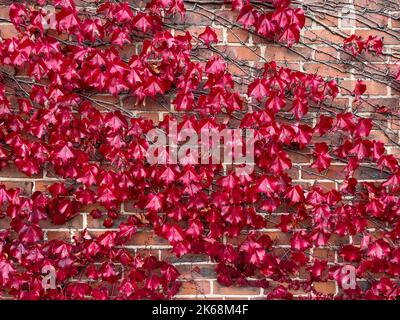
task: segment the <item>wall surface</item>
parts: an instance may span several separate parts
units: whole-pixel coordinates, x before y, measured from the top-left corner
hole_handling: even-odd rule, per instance
[[[389,72],[396,73],[400,47],[400,8],[397,1],[376,0],[353,0],[333,1],[303,0],[293,4],[302,5],[306,14],[306,26],[301,33],[301,41],[290,48],[284,45],[266,41],[238,27],[230,27],[237,17],[237,12],[232,12],[229,7],[221,3],[211,4],[207,1],[185,1],[187,11],[186,20],[177,19],[171,22],[176,26],[175,33],[186,24],[186,28],[195,34],[203,32],[205,26],[212,26],[216,31],[220,42],[214,46],[231,59],[230,71],[245,83],[252,77],[245,65],[261,68],[265,62],[274,60],[280,65],[309,73],[317,73],[325,77],[337,79],[340,90],[333,107],[343,110],[351,110],[360,115],[374,115],[375,123],[371,136],[384,142],[388,151],[396,156],[400,155],[398,130],[400,124],[388,114],[378,114],[376,110],[377,106],[386,106],[394,111],[399,109],[399,93],[396,89],[396,84],[385,76]],[[128,247],[145,253],[151,253],[173,263],[182,274],[183,285],[177,298],[260,299],[266,297],[264,289],[252,287],[223,287],[216,280],[215,264],[210,261],[208,257],[200,255],[188,255],[178,259],[170,251],[170,247],[166,241],[156,236],[148,229],[135,235]],[[300,154],[290,154],[295,163],[289,173],[294,181],[307,187],[316,184],[328,189],[339,187],[344,175],[342,163],[333,163],[328,171],[320,173],[308,167],[312,160],[311,154],[303,150]],[[10,188],[20,187],[27,195],[37,191],[46,191],[46,186],[58,180],[48,171],[28,178],[11,165],[0,170],[0,183]],[[58,227],[50,224],[45,226],[47,239],[71,239],[75,233],[85,228],[93,232],[105,231],[101,221],[93,219],[88,213],[93,207],[85,207],[83,212],[65,225]],[[343,39],[354,33],[366,38],[370,35],[383,36],[384,54],[380,57],[364,53],[356,59],[343,50]],[[130,98],[117,99],[111,96],[98,95],[97,99],[118,104],[140,115],[159,121],[174,108],[166,110],[155,102],[148,101],[145,106],[136,107]],[[347,243],[357,243],[360,239],[349,237],[332,236],[327,246],[314,249],[312,256],[332,262],[340,261],[337,250],[338,246]],[[9,21],[8,12],[10,1],[0,1],[0,38],[8,38],[18,34]],[[289,237],[272,224],[264,230],[274,241],[276,250],[283,250],[289,246]],[[374,181],[388,177],[374,169],[363,168],[357,170],[356,176],[362,181]],[[335,282],[319,282],[314,284],[316,291],[326,294],[336,294],[339,289]],[[356,103],[352,94],[357,79],[364,79],[367,86],[367,93]],[[210,50],[200,49],[194,50],[194,54],[207,59],[213,54]],[[88,8],[95,6],[92,1],[77,1],[76,5]],[[128,201],[121,210],[126,213],[136,212]],[[124,49],[124,54],[128,55],[136,49],[133,45]],[[335,136],[330,136],[330,142],[336,144]],[[8,221],[0,220],[0,228]],[[315,115],[309,114],[310,123]],[[295,295],[303,294],[300,289]]]

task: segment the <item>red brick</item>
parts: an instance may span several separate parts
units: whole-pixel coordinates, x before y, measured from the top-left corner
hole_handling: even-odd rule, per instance
[[[260,293],[260,288],[254,287],[242,287],[234,285],[229,287],[224,286],[215,281],[213,283],[213,292],[214,294],[225,295],[259,295]]]
[[[4,185],[7,189],[17,189],[17,188],[21,189],[22,193],[22,195],[29,196],[31,195],[32,191],[33,183],[29,181],[0,181],[0,185]]]
[[[47,234],[47,239],[50,240],[62,240],[68,242],[70,241],[70,233],[66,231],[48,231]]]
[[[314,282],[313,286],[315,290],[319,293],[326,294],[324,295],[332,294],[332,295],[336,293],[336,286],[334,282]]]
[[[83,218],[80,214],[67,221],[65,224],[61,225],[56,225],[52,223],[49,219],[41,221],[39,224],[41,228],[50,229],[83,229]]]
[[[334,48],[327,46],[318,46],[316,50],[315,57],[316,60],[321,61],[336,62],[338,61],[337,54],[337,50]]]
[[[387,85],[368,80],[364,80],[365,85],[366,84],[367,88],[366,92],[363,94],[370,95],[386,95],[388,89]],[[340,85],[347,89],[342,91],[342,94],[348,94],[348,91],[352,92],[354,89],[356,85],[356,81],[354,80],[344,80],[340,82]]]
[[[2,39],[6,39],[11,38],[18,35],[18,31],[15,28],[13,24],[9,23],[5,24],[1,24],[0,27],[0,36]]]
[[[37,174],[30,177],[19,171],[17,167],[12,163],[11,162],[8,166],[1,169],[0,170],[0,177],[13,178],[22,178],[31,179],[40,178],[43,176],[42,173]]]
[[[177,268],[181,275],[180,274],[180,279],[184,280],[201,279],[215,279],[217,278],[217,274],[215,270],[215,265],[193,264],[188,265],[184,264],[186,265],[177,265]]]
[[[306,73],[315,74],[320,74],[324,76],[325,77],[343,78],[348,77],[350,76],[350,72],[346,71],[344,68],[339,65],[327,65],[319,63],[309,62],[311,63],[305,63],[304,66],[304,70]]]
[[[281,47],[267,46],[265,50],[265,56],[264,56],[267,61],[273,60],[276,61],[305,61],[305,59],[307,59],[311,58],[312,51],[308,48],[297,47],[293,47],[292,50],[288,49],[289,48]]]
[[[7,6],[1,6],[0,9],[0,18],[9,20],[9,7]]]

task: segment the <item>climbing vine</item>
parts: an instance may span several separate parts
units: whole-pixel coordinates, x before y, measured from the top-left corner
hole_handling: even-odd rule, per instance
[[[2,295],[22,299],[118,299],[171,298],[179,292],[179,273],[174,266],[153,256],[144,256],[123,247],[144,227],[151,228],[157,235],[166,239],[177,258],[189,254],[205,254],[215,263],[219,282],[224,286],[241,285],[266,288],[267,298],[292,298],[292,291],[301,289],[314,298],[333,298],[316,292],[313,283],[333,279],[341,286],[344,269],[350,265],[355,267],[357,279],[367,281],[368,287],[341,288],[340,298],[397,298],[400,294],[397,281],[400,271],[400,174],[397,157],[387,153],[383,142],[369,138],[375,119],[332,107],[340,88],[335,80],[282,67],[269,60],[260,68],[239,63],[215,46],[221,41],[211,24],[198,35],[170,24],[172,17],[184,19],[186,11],[182,0],[152,0],[141,8],[119,1],[102,1],[95,12],[77,9],[72,0],[54,0],[52,14],[46,8],[48,1],[39,0],[26,3],[13,2],[10,7],[10,20],[20,34],[0,42],[1,81],[0,88],[0,168],[13,165],[26,176],[34,176],[46,170],[61,180],[49,186],[47,192],[36,191],[29,196],[19,189],[0,187],[1,222],[0,239],[0,286]],[[233,166],[190,164],[150,164],[145,156],[149,146],[147,135],[154,127],[168,131],[170,120],[178,123],[178,134],[188,128],[200,133],[202,128],[246,128],[255,130],[254,172],[238,175]],[[222,5],[229,5],[237,27],[290,48],[298,41],[307,15],[302,7],[287,0],[274,0],[266,2],[236,0]],[[298,169],[322,173],[329,169],[332,161],[344,163],[344,177],[336,189],[327,190],[318,185],[306,186],[291,180],[290,171],[295,166],[293,156],[306,150],[313,155],[312,164]],[[69,241],[45,239],[44,224],[65,225],[87,206],[94,206],[89,216],[101,220],[106,228],[115,228],[98,235],[85,230]],[[365,39],[355,36],[344,38],[340,46],[355,59],[361,59],[363,51],[382,56],[384,44],[380,38],[373,35]],[[168,114],[158,123],[137,115],[123,104],[101,101],[98,94],[133,100],[136,107],[145,110],[149,102],[158,103]],[[339,251],[342,263],[312,258],[312,249],[329,246],[332,237],[354,237],[360,241],[342,246]],[[382,181],[358,182],[357,168],[372,168],[386,176]],[[290,245],[276,249],[277,240],[262,231],[272,225],[290,238]],[[56,288],[46,289],[41,285],[44,267],[56,269]],[[239,79],[228,71],[231,64],[244,71],[257,69],[257,76]],[[367,87],[363,80],[358,80],[352,93],[355,100],[362,99]],[[120,210],[125,202],[132,202],[137,214],[127,215]],[[340,144],[330,144],[330,135],[341,135]],[[199,55],[200,48],[212,53],[208,60]],[[307,280],[295,280],[305,268]],[[395,87],[397,73],[388,76]],[[127,46],[134,46],[135,52],[124,52]],[[393,111],[378,109],[379,114]],[[317,114],[313,122],[307,117]],[[244,92],[237,88],[245,84]],[[171,110],[165,101],[171,101]]]

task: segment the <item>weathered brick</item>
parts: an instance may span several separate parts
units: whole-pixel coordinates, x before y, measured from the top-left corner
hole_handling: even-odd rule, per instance
[[[20,171],[18,169],[14,164],[10,163],[9,165],[1,169],[0,170],[0,178],[24,178],[29,179],[42,178],[42,173],[36,174],[29,177]]]
[[[197,279],[215,279],[217,278],[217,274],[215,270],[215,265],[210,265],[198,264],[200,265],[192,264],[188,265],[184,264],[186,265],[177,265],[177,268],[181,275],[180,274],[180,279],[188,280]]]
[[[234,285],[229,287],[224,286],[215,281],[213,281],[213,292],[214,294],[227,295],[259,295],[260,293],[260,288],[254,287],[246,287],[244,286],[242,287]]]
[[[237,28],[233,28],[231,29],[227,29],[227,42],[230,43],[248,43],[250,38],[250,35],[248,31],[241,29]]]
[[[244,79],[244,83],[235,83],[234,91],[246,94],[248,81],[256,74],[261,75],[266,61],[276,60],[278,66],[320,75],[326,78],[336,78],[341,88],[339,96],[332,102],[326,101],[323,109],[318,103],[310,103],[310,111],[300,122],[314,126],[313,120],[322,113],[352,111],[367,117],[373,117],[375,121],[389,126],[397,143],[400,130],[400,122],[396,117],[375,113],[375,106],[385,106],[394,112],[399,110],[400,87],[397,82],[392,82],[392,88],[369,78],[368,74],[378,72],[396,76],[399,68],[398,57],[400,20],[377,13],[383,4],[378,1],[353,0],[354,5],[376,11],[359,14],[358,19],[346,24],[342,18],[340,22],[336,16],[339,12],[312,14],[321,24],[307,17],[302,39],[305,44],[295,44],[290,48],[259,36],[240,27],[229,28],[229,22],[236,23],[238,11],[232,11],[228,5],[202,3],[210,12],[197,7],[195,11],[188,9],[184,18],[178,14],[164,19],[168,24],[177,24],[177,29],[167,28],[174,35],[183,34],[187,30],[197,36],[212,24],[220,42],[214,46],[218,52],[212,52],[203,45],[195,47],[194,53],[202,66],[212,57],[227,54],[233,61],[226,66],[238,82]],[[177,258],[168,241],[155,235],[150,227],[138,231],[127,244],[130,252],[138,252],[143,256],[153,255],[174,264],[181,274],[182,285],[178,297],[194,297],[198,299],[263,299],[278,283],[271,283],[270,288],[264,289],[237,285],[226,287],[217,282],[216,263],[205,254],[190,254]],[[295,184],[299,184],[307,190],[313,186],[321,186],[325,192],[341,186],[331,180],[343,180],[346,175],[344,171],[345,164],[333,163],[329,169],[320,173],[308,166],[313,161],[312,150],[307,148],[302,150],[286,150],[295,166],[287,172]],[[166,97],[165,108],[153,99],[147,99],[138,105],[133,97],[121,98],[106,94],[95,94],[90,97],[99,103],[92,104],[102,112],[124,108],[136,115],[153,120],[156,125],[171,109],[170,102],[176,92],[174,86]],[[107,212],[99,203],[81,207],[82,213],[60,226],[47,221],[40,222],[47,238],[68,241],[82,230],[86,220],[89,234],[97,236],[107,230],[103,225],[104,219],[93,219],[88,213],[95,208]],[[45,176],[41,173],[28,178],[13,165],[0,169],[0,183],[9,188],[20,188],[23,195],[31,196],[33,190],[47,193],[47,187],[58,179],[50,165],[46,165],[47,171]],[[349,34],[354,33],[367,39],[369,35],[384,36],[384,52],[392,52],[392,56],[379,56],[363,53],[358,57],[342,51],[343,39],[339,34]],[[261,230],[273,240],[272,253],[279,257],[287,255],[292,233],[285,233],[276,229],[280,219],[280,214],[292,214],[294,208],[285,202],[272,214],[262,212],[258,214],[267,217],[266,230]],[[326,260],[331,263],[343,261],[337,253],[338,248],[350,242],[350,236],[340,237],[333,232],[326,246],[310,249],[305,252],[315,259]],[[361,181],[388,179],[388,174],[372,168],[369,163],[356,169],[354,176]],[[400,158],[400,152],[397,147],[375,124],[369,138],[384,142],[389,152]],[[141,50],[143,35],[134,35],[134,44],[116,49],[126,61]],[[126,213],[137,214],[143,222],[147,222],[143,212],[135,207],[134,200],[130,199],[119,208],[125,212],[110,230],[116,230],[120,222],[126,218]],[[351,94],[358,78],[363,78],[367,85],[366,100],[355,101]],[[313,138],[311,143],[324,142],[337,147],[342,141],[342,135],[336,132]],[[314,282],[314,289],[321,294],[336,294],[335,281],[324,282]],[[21,94],[10,80],[5,80],[7,97],[15,108],[17,95]],[[12,24],[4,21],[0,23],[0,37],[7,38],[18,35]],[[22,77],[28,77],[28,67],[17,70],[7,66],[0,66],[0,70]],[[14,1],[0,0],[0,18],[9,19],[9,5]],[[227,239],[226,243],[238,246],[247,238],[247,230],[237,237]],[[96,0],[75,0],[77,7],[96,7]],[[54,31],[47,31],[49,35],[68,41],[68,36]],[[8,228],[11,220],[8,216],[0,219],[0,228]],[[304,265],[299,272],[300,279],[308,279],[309,272]],[[301,227],[312,228],[312,218],[301,221]],[[288,103],[282,114],[286,117],[293,116],[289,109],[292,103]],[[358,246],[361,241],[360,234],[351,237],[352,243]],[[145,6],[145,1],[131,0],[133,6]],[[217,119],[221,124],[230,117],[217,114]],[[366,228],[377,228],[375,221],[369,220]],[[374,238],[383,238],[383,232],[371,232]],[[305,295],[304,290],[290,290],[294,295]],[[241,121],[235,120],[229,124],[237,127]],[[304,0],[303,4],[313,4],[315,0]],[[194,113],[179,112],[178,117]],[[43,79],[43,84],[50,85],[50,80]],[[215,19],[213,12],[223,18]],[[378,29],[391,26],[393,30]],[[369,274],[378,278],[383,274]],[[286,122],[294,124],[296,120],[292,119]],[[245,105],[243,114],[250,109]],[[244,65],[253,65],[255,70]],[[343,3],[337,7],[340,12]],[[18,237],[13,231],[12,238]],[[388,64],[382,63],[387,58]],[[237,62],[245,67],[238,67]]]
[[[209,281],[198,281],[194,282],[194,281],[189,282],[185,280],[182,284],[178,294],[181,295],[196,295],[202,296],[207,295],[211,293],[211,286]]]

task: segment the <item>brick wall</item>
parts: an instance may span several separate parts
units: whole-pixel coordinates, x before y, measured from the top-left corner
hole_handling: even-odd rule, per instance
[[[232,58],[229,70],[246,84],[253,77],[247,66],[261,67],[265,61],[275,60],[281,65],[310,73],[318,73],[325,77],[336,78],[340,87],[340,92],[334,104],[337,108],[351,110],[360,115],[374,115],[377,125],[373,128],[371,136],[384,142],[389,152],[399,156],[400,150],[397,146],[399,123],[388,116],[379,115],[375,112],[376,106],[384,105],[394,110],[398,110],[399,96],[395,83],[391,83],[385,75],[388,69],[395,73],[400,47],[400,20],[396,18],[400,13],[393,3],[386,1],[353,0],[333,1],[306,0],[297,2],[298,6],[303,4],[306,14],[306,27],[302,31],[301,42],[289,48],[284,45],[268,42],[253,34],[233,25],[238,14],[220,2],[212,5],[193,1],[186,2],[187,13],[185,21],[177,18],[173,21],[175,34],[186,28],[194,34],[203,32],[205,26],[214,26],[220,41],[215,48]],[[183,283],[178,298],[256,299],[265,297],[264,289],[249,287],[224,287],[216,281],[215,266],[207,256],[195,255],[188,255],[178,259],[171,253],[167,242],[156,236],[149,230],[143,230],[134,236],[129,246],[130,249],[153,254],[174,263],[182,274],[181,279]],[[295,163],[289,174],[295,181],[307,187],[314,184],[320,185],[327,189],[337,188],[343,178],[343,164],[334,162],[328,172],[321,174],[307,167],[311,162],[311,156],[306,150],[298,154],[290,154]],[[27,195],[37,191],[45,191],[47,186],[58,179],[44,169],[43,173],[29,178],[11,166],[0,170],[0,182],[10,188],[20,187]],[[92,219],[88,213],[94,207],[85,207],[80,215],[61,227],[49,224],[45,225],[46,239],[71,239],[73,234],[86,228],[93,232],[103,232],[104,228],[101,221]],[[353,33],[366,37],[370,35],[384,36],[384,55],[380,57],[365,54],[355,59],[342,50],[343,39]],[[150,118],[155,121],[161,120],[167,111],[154,102],[148,102],[145,107],[136,107],[131,99],[127,98],[118,99],[111,96],[97,95],[97,99],[115,103],[119,103],[136,114]],[[332,237],[326,247],[312,250],[314,257],[334,262],[339,262],[337,246],[346,243],[357,243],[359,239]],[[8,20],[8,8],[11,1],[2,0],[0,4],[0,37],[7,38],[16,35],[16,31]],[[272,224],[264,230],[276,243],[276,251],[289,246],[289,237]],[[351,95],[356,79],[365,79],[368,88],[364,99],[354,103],[354,97]],[[384,179],[385,175],[371,169],[358,169],[357,176],[360,180],[369,181]],[[338,286],[333,282],[315,283],[316,291],[327,294],[338,292]],[[200,58],[207,58],[216,52],[202,48],[194,51]],[[131,203],[125,203],[121,211],[127,213],[136,212]],[[90,8],[95,1],[76,1],[76,4]],[[123,50],[127,55],[136,48],[129,47]],[[335,137],[330,136],[327,141],[335,143]],[[8,221],[0,219],[0,228]],[[315,115],[309,114],[308,119],[312,122]]]

